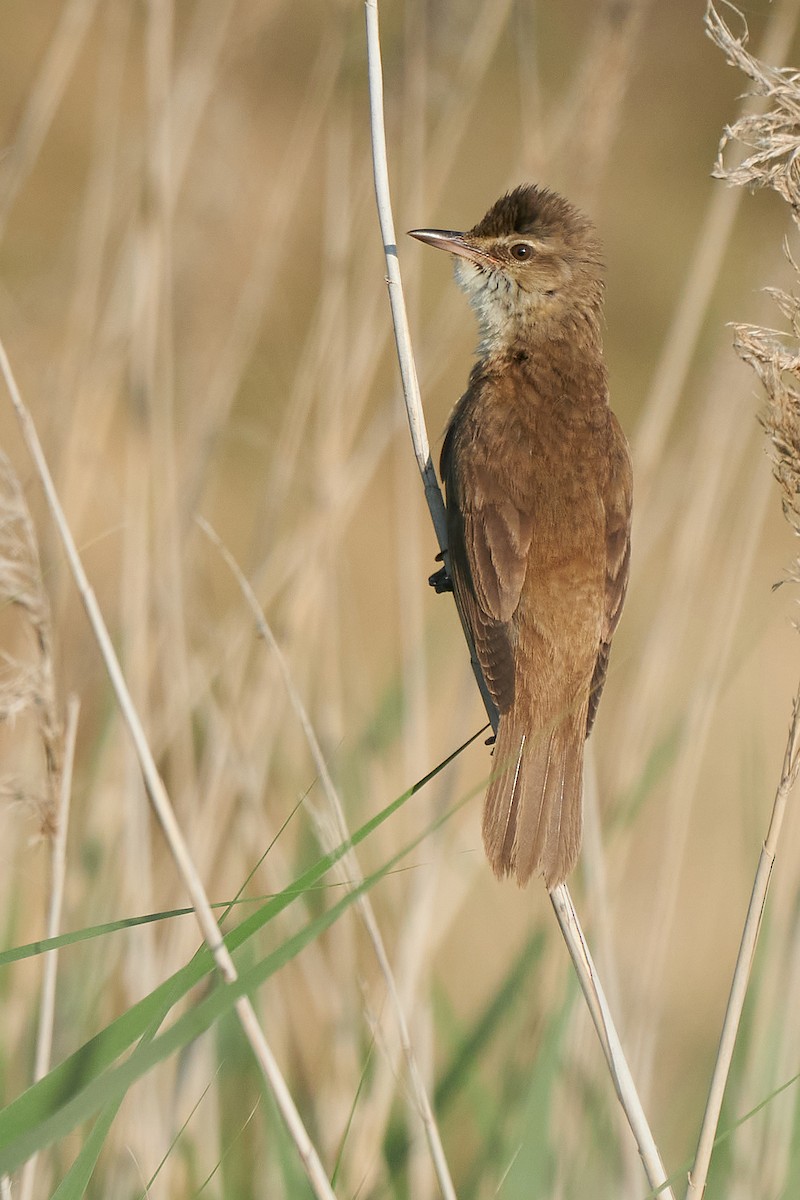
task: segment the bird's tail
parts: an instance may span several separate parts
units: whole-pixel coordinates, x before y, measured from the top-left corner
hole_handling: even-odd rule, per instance
[[[581,845],[583,760],[587,718],[586,702],[562,715],[548,728],[531,731],[529,706],[519,702],[500,718],[494,756],[495,774],[489,785],[484,805],[483,834],[486,854],[498,878],[514,872],[519,886],[524,886],[535,872],[541,873],[549,890],[563,882],[576,862]]]

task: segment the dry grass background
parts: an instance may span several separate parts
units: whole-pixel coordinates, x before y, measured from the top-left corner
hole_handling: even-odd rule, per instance
[[[313,720],[354,828],[431,769],[483,723],[453,610],[425,587],[434,548],[402,417],[371,189],[362,5],[258,0],[5,2],[0,13],[0,332],[37,423],[69,518],[198,866],[214,900],[276,892],[316,856],[317,774],[280,676],[225,565],[194,519],[208,518],[252,581]],[[690,1157],[749,887],[777,779],[799,660],[791,587],[771,591],[792,554],[756,421],[757,383],[732,352],[728,320],[773,321],[763,285],[787,283],[784,208],[770,195],[745,196],[729,235],[711,172],[722,127],[736,116],[746,82],[705,38],[697,4],[383,3],[381,24],[397,226],[469,226],[508,184],[544,180],[590,208],[605,238],[608,266],[607,348],[615,407],[633,443],[637,488],[633,576],[594,742],[602,846],[591,830],[574,890],[614,993],[620,1027],[661,1148],[673,1170]],[[645,1194],[542,890],[496,885],[481,855],[478,806],[489,757],[480,740],[359,848],[364,869],[374,870],[455,802],[474,796],[371,892],[433,1087],[458,1067],[456,1091],[440,1096],[443,1137],[461,1197],[496,1195],[512,1197]],[[2,471],[2,762],[0,798],[0,928],[8,947],[42,937],[49,898],[53,747],[69,693],[81,700],[61,928],[71,930],[185,904],[9,409],[0,405],[0,437],[34,518],[34,545],[12,475]],[[436,1194],[396,1053],[381,982],[357,919],[349,913],[259,991],[264,1024],[327,1166],[340,1158],[341,1195],[426,1197]],[[182,1129],[149,1194],[178,1197],[202,1194],[229,1198],[306,1195],[234,1025],[225,1023],[131,1088],[106,1142],[88,1196],[139,1196]],[[188,959],[199,940],[189,916],[86,941],[60,952],[53,1058],[58,1062]],[[798,819],[790,811],[725,1126],[796,1072]],[[475,330],[443,263],[414,245],[400,246],[429,426],[438,433],[467,376]],[[793,1088],[737,1130],[719,1160],[734,1164],[741,1196],[789,1196],[800,1175]],[[7,1101],[31,1081],[42,958],[1,968],[0,1080]],[[723,232],[719,280],[700,259],[710,301],[691,310],[675,344],[689,359],[656,370],[695,264]],[[796,3],[747,9],[753,46],[778,35],[792,61]],[[34,1195],[50,1196],[83,1138],[79,1131],[40,1159]],[[341,893],[308,893],[258,945],[262,954]],[[494,1003],[491,1037],[463,1049]],[[789,1166],[769,1179],[778,1138]]]

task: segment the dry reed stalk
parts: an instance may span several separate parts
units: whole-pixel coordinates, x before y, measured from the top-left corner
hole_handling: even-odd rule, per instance
[[[134,329],[132,364],[134,392],[143,409],[148,440],[154,564],[152,602],[161,636],[159,681],[163,724],[169,732],[168,753],[170,785],[178,813],[189,808],[196,784],[191,717],[184,573],[182,481],[178,479],[178,459],[175,426],[175,321],[173,222],[175,210],[173,167],[173,5],[171,0],[148,0],[145,30],[146,142],[138,263],[141,275],[140,303]]]
[[[49,939],[57,936],[60,930],[66,877],[67,843],[74,757],[80,706],[76,696],[72,696],[68,699],[64,737],[64,750],[56,817],[56,828],[52,843],[51,860],[51,881],[45,937]],[[33,1082],[40,1080],[50,1070],[55,1014],[58,950],[54,949],[45,954],[33,1077]],[[20,1179],[19,1200],[32,1200],[38,1155],[34,1155],[24,1166]]]
[[[766,838],[760,855],[734,972],[696,1152],[686,1193],[687,1200],[698,1200],[704,1193],[726,1085],[744,1005],[772,871],[789,796],[800,772],[800,688],[795,697],[783,766]]]
[[[32,419],[23,401],[10,366],[4,345],[0,341],[0,368],[28,450],[43,488],[46,499],[124,720],[136,750],[148,794],[195,912],[202,935],[224,980],[231,983],[238,978],[232,958],[225,944],[203,884],[196,870],[130,694],[106,625],[85,571],[59,498]],[[314,1145],[308,1135],[249,998],[240,996],[234,1006],[239,1023],[265,1079],[272,1092],[315,1195],[321,1200],[334,1200],[334,1195]]]
[[[793,1134],[800,1100],[796,1080],[787,1088],[787,1076],[791,1077],[792,1067],[800,1058],[800,1027],[794,1016],[800,1006],[800,939],[795,884],[792,897],[792,911],[786,938],[777,939],[776,921],[770,921],[762,962],[768,960],[759,972],[757,1007],[753,1017],[752,1034],[747,1038],[746,1058],[737,1087],[738,1097],[753,1097],[757,1102],[766,1095],[770,1100],[757,1120],[745,1120],[730,1143],[731,1166],[729,1172],[731,1183],[727,1200],[752,1200],[753,1196],[765,1197],[789,1195],[787,1178],[794,1155]],[[771,907],[775,911],[778,887],[772,888]],[[776,1028],[775,1012],[784,1013],[784,1021]],[[792,837],[788,830],[783,840],[788,843]]]
[[[621,985],[612,903],[612,887],[602,833],[600,798],[594,747],[590,741],[587,745],[584,785],[584,826],[582,862],[587,911],[591,912],[593,940],[598,949],[600,976],[604,979],[610,1012],[622,1012],[624,991]],[[594,1034],[586,1020],[586,1011],[575,1008],[571,1018],[570,1060],[581,1073],[592,1073],[599,1080],[603,1067],[594,1052]],[[627,1134],[625,1110],[620,1106],[614,1110],[619,1137],[619,1149],[623,1162],[620,1189],[623,1195],[635,1195],[640,1185],[641,1165],[635,1144]],[[577,1154],[582,1135],[568,1105],[562,1136],[565,1147],[573,1138]],[[640,1095],[644,1094],[637,1070],[637,1084]]]
[[[746,50],[747,27],[736,37],[710,2],[705,13],[708,33],[730,63],[741,70],[767,102],[765,111],[745,115],[723,133],[715,174],[732,185],[773,188],[789,204],[796,228],[800,209],[800,179],[796,166],[800,145],[800,75],[761,61]],[[697,1148],[687,1191],[687,1200],[698,1200],[703,1195],[766,900],[789,797],[800,770],[800,688],[797,688],[781,774],[768,829],[759,860],[741,940]],[[800,530],[800,299],[785,292],[772,290],[779,307],[792,326],[789,336],[755,326],[736,326],[734,343],[738,354],[753,367],[763,384],[768,400],[759,418],[770,440],[774,474],[780,486],[784,514],[797,535]],[[738,141],[744,150],[731,165],[724,162],[725,151],[730,141]],[[800,577],[800,561],[795,561],[792,574],[796,582]]]
[[[373,161],[377,207],[387,269],[387,282],[400,370],[413,447],[437,539],[447,565],[447,543],[444,506],[430,455],[403,294],[390,197],[383,102],[383,85],[377,0],[366,0],[365,4]],[[561,884],[550,893],[551,901],[606,1057],[614,1086],[635,1137],[649,1182],[668,1199],[672,1194],[665,1170],[638,1098],[600,982],[581,929],[567,885]],[[492,724],[496,725],[496,711],[488,693],[475,657],[471,652],[474,673]],[[470,636],[465,628],[465,638],[470,646]]]
[[[123,462],[121,557],[117,603],[121,626],[119,653],[124,676],[148,736],[158,752],[161,727],[151,684],[154,656],[151,644],[151,610],[154,570],[151,537],[150,496],[151,458],[139,428],[134,428],[126,439]],[[159,887],[160,848],[135,748],[121,731],[110,749],[111,768],[119,779],[124,802],[119,807],[117,886],[124,911],[155,911],[165,896],[180,895],[180,882],[173,887]],[[163,932],[151,924],[136,933],[136,953],[124,953],[118,970],[126,1003],[135,1004],[157,985],[170,963],[185,961],[195,948],[185,944],[197,935],[192,922],[174,922]],[[136,1130],[135,1149],[142,1156],[145,1148],[158,1146],[171,1125],[172,1097],[163,1082],[168,1066],[147,1074],[127,1100],[131,1126]],[[173,1187],[174,1161],[169,1158],[159,1174],[166,1189]],[[183,955],[169,956],[175,942],[175,925],[182,935]],[[192,853],[199,870],[205,877],[205,865],[199,858],[192,839]],[[115,1122],[110,1135],[112,1146],[123,1132]]]

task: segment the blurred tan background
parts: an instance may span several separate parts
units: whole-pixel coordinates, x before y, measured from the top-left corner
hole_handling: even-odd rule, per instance
[[[420,778],[483,723],[451,602],[427,589],[435,548],[402,413],[372,189],[362,4],[231,0],[161,3],[3,0],[0,20],[0,333],[37,424],[71,524],[200,867],[216,899],[233,895],[305,792],[321,804],[315,770],[278,673],[221,558],[194,523],[199,514],[210,520],[253,582],[312,717],[354,827]],[[724,209],[724,185],[710,178],[722,129],[737,116],[746,83],[704,36],[702,4],[384,0],[381,10],[389,154],[400,255],[434,457],[448,411],[465,385],[475,340],[473,320],[444,260],[400,235],[408,227],[469,227],[504,189],[526,179],[551,185],[591,211],[608,251],[607,350],[614,406],[632,443],[637,486],[632,580],[593,743],[601,838],[590,832],[574,891],[618,999],[621,1029],[665,1153],[677,1166],[691,1151],[742,918],[777,779],[800,659],[792,587],[771,590],[795,554],[755,418],[761,400],[756,378],[734,358],[729,321],[781,322],[761,288],[790,280],[782,246],[789,215],[773,195],[740,195],[738,215]],[[449,804],[475,793],[374,895],[433,1062],[447,1039],[434,1013],[468,1024],[489,1000],[534,927],[548,934],[523,1013],[501,1038],[495,1061],[531,1049],[568,976],[543,889],[497,885],[482,858],[478,806],[490,759],[481,739],[362,847],[365,867],[375,869]],[[1,404],[0,435],[34,514],[51,608],[57,695],[81,697],[65,928],[183,903],[147,808],[99,661],[7,402]],[[376,990],[373,965],[354,928],[329,935],[315,970],[289,967],[267,991],[298,1091],[317,1112],[322,1145],[333,1144],[357,1056],[344,1067],[324,1035],[359,1002],[356,975]],[[10,944],[41,936],[48,859],[33,802],[46,788],[35,711],[22,714],[2,742],[9,799],[0,810],[0,915]],[[108,1019],[191,953],[197,937],[187,923],[75,958],[92,1019]],[[773,954],[760,975],[763,1037],[788,1006],[784,974],[800,861],[797,819],[791,814],[767,919]],[[26,963],[8,973],[9,1095],[25,1085],[38,966]],[[309,817],[297,814],[250,885],[253,894],[276,889],[315,853]],[[755,3],[746,10],[754,48],[769,38],[788,63],[797,60],[796,3]],[[613,1102],[583,1017],[576,1017],[576,1054]],[[24,621],[12,612],[4,626],[6,653],[35,657]],[[782,1079],[779,1062],[772,1067],[737,1094],[742,1112]],[[56,1027],[57,1057],[87,1037],[65,1023]],[[317,990],[328,972],[342,983],[341,1010]],[[455,1125],[446,1138],[457,1163],[469,1156]]]

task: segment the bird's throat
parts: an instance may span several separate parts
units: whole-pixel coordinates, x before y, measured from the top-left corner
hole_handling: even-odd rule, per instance
[[[602,353],[599,314],[595,304],[566,304],[560,292],[527,292],[501,270],[494,271],[458,258],[455,263],[456,281],[468,298],[477,318],[479,333],[478,356],[486,358],[523,349],[534,350],[566,341],[571,344],[569,353],[578,348],[591,356]]]

